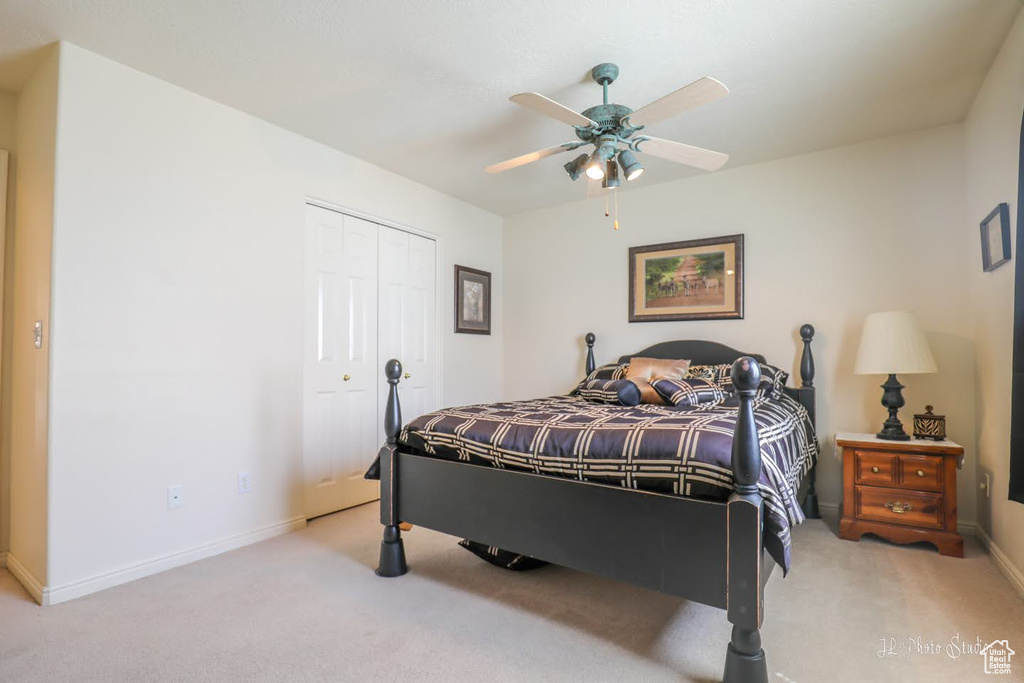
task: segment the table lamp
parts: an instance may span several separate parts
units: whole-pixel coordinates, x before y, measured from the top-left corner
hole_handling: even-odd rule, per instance
[[[877,437],[889,440],[910,440],[897,416],[898,411],[905,403],[902,393],[903,386],[897,379],[896,374],[931,373],[936,372],[937,368],[929,346],[915,314],[904,311],[889,311],[870,314],[865,320],[855,366],[855,374],[877,374],[888,375],[888,380],[880,387],[884,390],[881,402],[888,411],[888,417]]]

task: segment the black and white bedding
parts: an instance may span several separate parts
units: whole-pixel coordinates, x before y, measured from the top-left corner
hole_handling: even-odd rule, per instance
[[[594,402],[576,394],[529,400],[450,408],[420,416],[405,426],[400,437],[401,444],[431,456],[677,495],[723,501],[732,493],[731,449],[738,404],[736,399],[687,407],[648,405],[625,406]],[[765,502],[765,548],[786,573],[790,565],[790,527],[805,519],[796,496],[801,479],[810,469],[818,456],[818,446],[807,411],[791,397],[760,396],[754,403],[754,416],[759,432],[763,465],[759,486]]]

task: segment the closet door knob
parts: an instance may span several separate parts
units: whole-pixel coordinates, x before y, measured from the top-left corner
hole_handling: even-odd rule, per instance
[[[346,373],[343,377],[343,381],[349,381],[351,378],[351,376],[347,374]]]
[[[404,378],[406,379],[410,379],[411,378],[411,374],[409,372],[405,372],[404,374]]]

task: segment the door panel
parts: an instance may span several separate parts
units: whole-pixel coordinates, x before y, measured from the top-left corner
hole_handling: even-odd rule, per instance
[[[379,307],[379,356],[381,364],[392,358],[398,358],[403,366],[403,375],[399,383],[399,393],[402,409],[403,425],[418,416],[437,408],[436,319],[436,243],[432,240],[381,225],[379,231],[380,292]],[[383,410],[386,403],[386,390],[379,395],[378,428],[383,435]]]
[[[307,205],[306,224],[304,392],[304,433],[305,509],[309,518],[373,500],[380,494],[378,484],[361,478],[373,459],[380,444],[372,428],[376,423],[379,376],[377,369],[377,224],[317,207]]]

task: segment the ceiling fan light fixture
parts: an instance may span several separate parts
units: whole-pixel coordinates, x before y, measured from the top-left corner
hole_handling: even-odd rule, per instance
[[[565,169],[572,181],[575,181],[581,174],[590,157],[586,154],[582,154],[564,165]]]
[[[605,189],[616,189],[620,186],[620,182],[618,168],[614,159],[608,159],[606,163],[606,171],[602,187]]]
[[[632,181],[639,177],[644,171],[644,167],[636,158],[631,150],[625,149],[618,153],[618,160],[619,164],[622,168],[623,174],[627,181]]]
[[[601,180],[605,177],[606,157],[602,147],[598,147],[591,156],[586,169],[586,175],[593,180]]]

